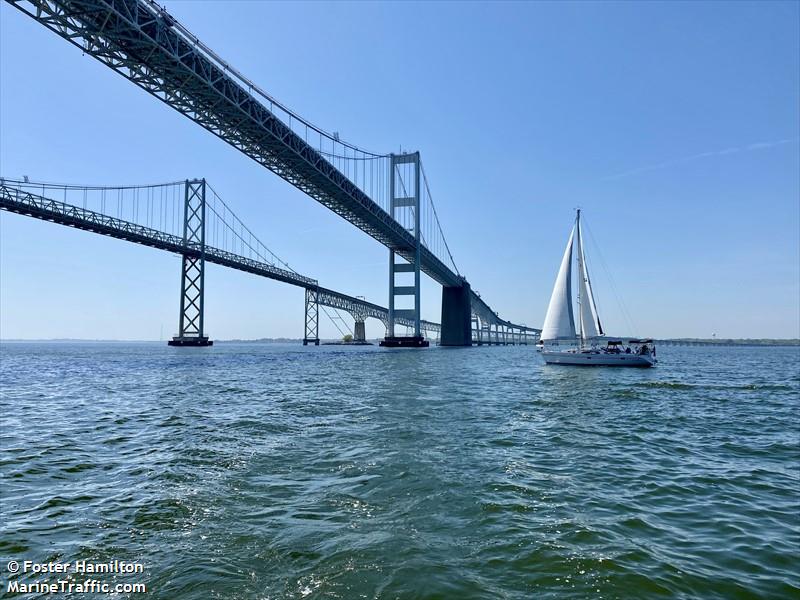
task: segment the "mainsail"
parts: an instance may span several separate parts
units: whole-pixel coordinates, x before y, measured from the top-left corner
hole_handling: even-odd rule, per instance
[[[578,297],[581,332],[581,339],[585,340],[603,335],[603,331],[599,319],[593,294],[584,252],[582,230],[580,222],[580,210],[578,210],[576,226],[578,247],[577,256],[580,280]]]
[[[565,250],[545,318],[540,340],[569,339],[574,341],[576,334],[573,313],[572,301],[571,280],[573,245],[573,238],[577,229],[573,228]]]

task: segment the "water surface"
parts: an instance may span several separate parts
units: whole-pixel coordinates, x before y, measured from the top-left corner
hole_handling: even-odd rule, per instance
[[[660,366],[649,370],[584,369],[544,365],[531,346],[387,352],[376,347],[306,347],[285,345],[219,344],[207,349],[173,349],[160,344],[1,344],[0,579],[5,586],[7,560],[125,560],[142,562],[149,597],[174,600],[220,598],[800,598],[800,433],[798,429],[800,353],[797,348],[659,348]]]

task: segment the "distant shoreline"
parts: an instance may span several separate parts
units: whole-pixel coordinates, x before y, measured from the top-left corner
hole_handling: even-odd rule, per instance
[[[791,347],[800,346],[800,339],[794,338],[781,339],[775,338],[710,339],[706,338],[672,338],[668,339],[655,339],[655,344],[680,345],[730,346],[752,347],[759,346],[781,346]],[[8,339],[0,339],[0,344],[5,343],[104,343],[131,344],[140,344],[161,343],[166,344],[166,340],[134,340],[90,339],[55,338],[45,339],[28,339],[10,338]],[[260,338],[258,339],[215,339],[214,342],[220,344],[234,343],[245,344],[302,344],[302,338]],[[341,342],[341,339],[324,339],[320,342]]]
[[[690,345],[719,346],[740,346],[744,347],[767,346],[788,346],[786,347],[800,346],[800,339],[772,339],[768,338],[760,339],[721,339],[717,338],[713,339],[699,338],[673,338],[671,339],[653,339],[656,344],[663,343],[669,345]]]

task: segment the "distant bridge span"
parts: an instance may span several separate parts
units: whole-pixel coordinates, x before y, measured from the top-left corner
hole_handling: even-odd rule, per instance
[[[306,313],[305,342],[319,343],[317,306],[326,306],[350,313],[355,318],[357,339],[364,339],[363,323],[368,318],[376,318],[388,327],[388,309],[360,298],[319,286],[317,280],[257,258],[236,253],[233,235],[223,243],[228,249],[206,244],[196,244],[173,232],[162,230],[150,222],[139,223],[74,204],[59,201],[31,191],[40,187],[50,193],[61,192],[66,196],[68,191],[85,203],[87,191],[117,193],[121,191],[138,192],[140,188],[97,188],[30,183],[0,178],[0,209],[31,217],[64,225],[182,255],[185,260],[201,260],[264,277],[302,288],[306,291]],[[198,337],[204,337],[202,322],[203,283],[198,281],[197,310],[190,310],[188,315],[181,315],[182,334],[192,333],[191,324],[196,325]],[[494,335],[487,343],[529,343],[535,339],[535,330],[504,330],[501,335]],[[142,186],[142,189],[156,189],[167,186],[184,186],[185,190],[178,201],[185,204],[196,181],[187,181],[161,186]],[[229,223],[218,224],[207,217],[202,229],[223,227],[235,232],[236,226]],[[422,330],[432,334],[440,334],[440,324],[422,320]],[[136,196],[142,207],[142,221],[154,221],[153,214],[144,215],[145,198]],[[412,320],[400,317],[397,321],[402,326],[415,327]],[[108,205],[120,201],[119,212],[124,212],[118,193],[116,198],[110,198]],[[229,220],[237,219],[231,212],[227,216]],[[480,338],[482,333],[476,328],[475,335]]]

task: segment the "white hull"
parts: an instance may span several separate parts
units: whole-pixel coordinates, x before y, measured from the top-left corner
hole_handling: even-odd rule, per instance
[[[605,366],[628,367],[652,367],[657,361],[652,355],[624,354],[626,353],[614,354],[589,352],[551,351],[543,350],[542,354],[547,364],[554,364],[584,366]]]

